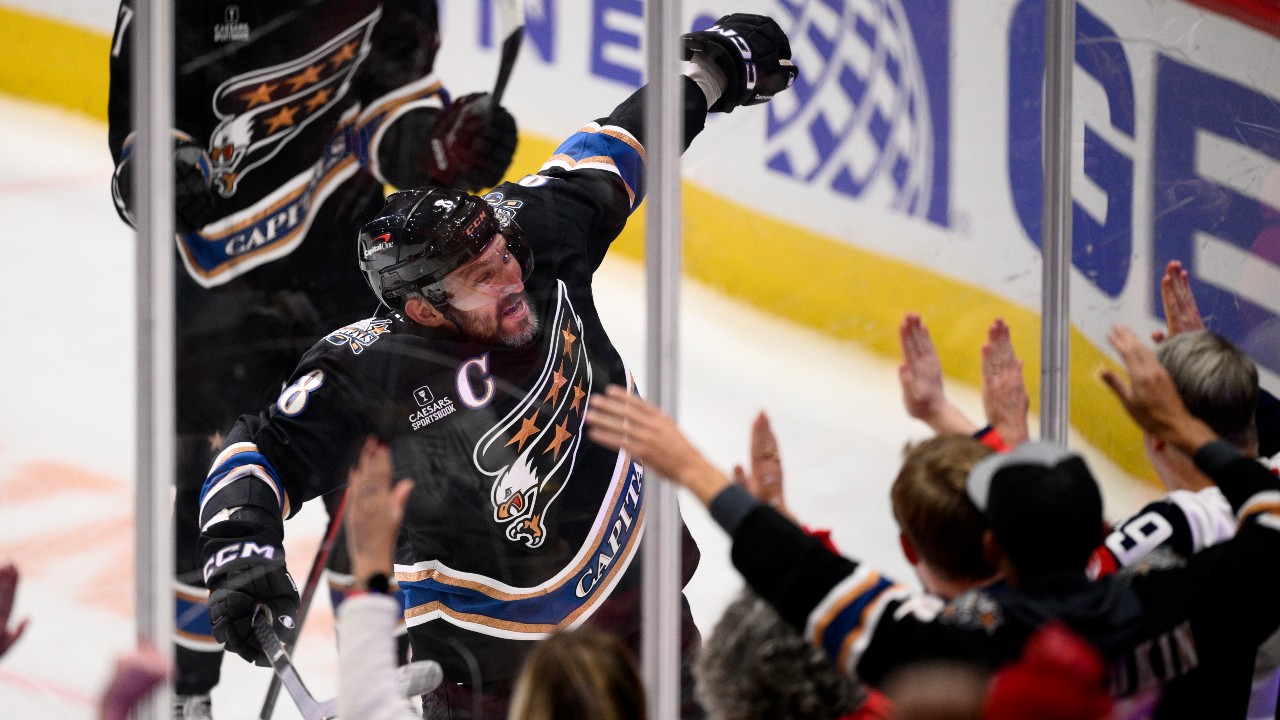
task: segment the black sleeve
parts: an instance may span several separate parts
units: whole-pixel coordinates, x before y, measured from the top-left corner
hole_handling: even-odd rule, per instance
[[[520,182],[528,191],[557,193],[569,201],[564,208],[553,211],[565,222],[585,225],[590,247],[582,248],[592,269],[598,267],[611,243],[622,230],[631,214],[643,201],[646,191],[646,159],[644,147],[644,107],[646,88],[642,87],[617,106],[610,114],[582,128],[563,141],[541,168],[539,174],[567,182],[547,184]],[[685,148],[703,128],[707,112],[705,95],[692,79],[682,76],[684,98]]]
[[[132,82],[131,78],[134,10],[131,1],[127,0],[119,5],[109,60],[108,141],[114,164],[120,164],[122,149],[126,138],[132,130],[131,105]]]
[[[908,590],[868,566],[838,555],[776,511],[757,502],[744,513],[717,508],[717,520],[736,516],[731,558],[752,589],[767,601],[812,644],[824,650],[831,660],[846,672],[876,686],[897,667],[924,658],[964,658],[980,661],[999,655],[999,649],[974,631],[936,622],[944,604],[937,598]],[[724,492],[742,492],[735,486]]]
[[[1280,453],[1280,400],[1264,389],[1259,388],[1259,399],[1256,418],[1259,446],[1259,454],[1264,457],[1270,457]]]
[[[782,617],[799,630],[804,630],[811,613],[836,585],[856,572],[860,565],[831,551],[818,540],[806,534],[800,528],[772,509],[759,504],[743,518],[734,534],[731,555],[734,564],[757,593],[771,602]]]
[[[1199,643],[1231,643],[1254,649],[1280,627],[1280,604],[1275,603],[1280,590],[1280,525],[1271,514],[1271,520],[1243,523],[1235,538],[1195,554],[1185,568],[1135,577],[1131,582],[1144,596],[1149,615],[1157,616],[1160,608],[1172,598],[1190,597],[1191,621]]]
[[[1238,516],[1239,530],[1232,540],[1199,553],[1191,559],[1189,587],[1184,591],[1193,593],[1194,622],[1200,634],[1229,637],[1255,647],[1273,633],[1280,624],[1280,604],[1275,603],[1280,590],[1280,480],[1265,467],[1223,441],[1214,441],[1196,452],[1195,461],[1220,487]]]
[[[625,129],[643,145],[645,141],[645,107],[648,85],[640,88],[615,108],[609,116],[596,120],[601,125],[614,125]],[[694,81],[686,76],[682,76],[683,116],[684,128],[683,149],[687,150],[694,139],[704,128],[707,114],[706,96]]]
[[[1220,439],[1209,443],[1197,450],[1194,456],[1195,464],[1212,479],[1222,491],[1241,523],[1245,521],[1251,507],[1257,512],[1259,508],[1265,509],[1266,504],[1275,500],[1274,495],[1280,495],[1280,479],[1256,461],[1244,455],[1238,447]],[[1276,510],[1280,518],[1280,506]]]
[[[366,107],[389,94],[421,80],[432,73],[436,56],[441,46],[436,0],[390,0],[383,3],[382,14],[371,37],[372,49],[359,78],[359,89],[361,100]]]
[[[342,348],[317,353],[313,349],[295,371],[290,384],[266,412],[241,417],[227,436],[222,451],[211,468],[201,495],[201,525],[225,509],[250,504],[283,518],[293,516],[306,501],[346,485],[346,470],[360,441],[373,430],[371,398],[375,397],[360,379]]]
[[[185,59],[205,55],[210,43],[202,34],[201,13],[205,7],[203,3],[180,2],[175,4],[175,118],[174,129],[180,134],[196,138],[202,146],[206,139],[196,130],[202,126],[202,114],[208,101],[203,74],[189,70]],[[136,23],[135,0],[125,0],[119,6],[109,59],[108,142],[114,163],[119,166],[126,141],[133,131],[132,104],[132,60]]]

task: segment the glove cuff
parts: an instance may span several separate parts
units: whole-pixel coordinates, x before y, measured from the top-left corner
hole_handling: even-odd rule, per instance
[[[790,60],[791,54],[789,41],[777,23],[767,16],[748,14],[730,14],[721,18],[708,29],[682,35],[684,59],[699,57],[720,70],[726,80],[723,92],[710,106],[710,112],[731,112],[739,106],[764,103],[790,86],[798,74],[798,70]]]
[[[706,65],[714,66],[724,78],[724,89],[709,107],[711,112],[730,112],[741,104],[742,98],[748,95],[755,82],[755,66],[751,59],[751,50],[736,32],[713,25],[712,29],[683,35],[684,59],[692,61],[697,57]],[[735,44],[734,39],[741,43],[741,47]]]
[[[709,60],[701,53],[694,53],[686,66],[683,74],[692,79],[699,87],[706,97],[708,109],[712,107],[724,93],[727,83],[727,79],[724,72],[714,63]]]

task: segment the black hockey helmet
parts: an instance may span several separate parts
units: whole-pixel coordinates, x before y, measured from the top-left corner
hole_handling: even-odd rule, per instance
[[[419,290],[436,306],[448,304],[448,294],[436,285],[448,275],[480,254],[497,233],[507,238],[508,250],[521,266],[523,278],[527,279],[533,267],[532,251],[514,220],[502,225],[485,199],[460,191],[436,186],[393,193],[377,217],[361,229],[358,241],[359,264],[371,288],[384,304],[393,307],[393,302]]]

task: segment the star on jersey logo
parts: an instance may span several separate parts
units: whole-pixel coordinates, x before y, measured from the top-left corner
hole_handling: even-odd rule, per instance
[[[546,540],[546,513],[571,479],[573,460],[581,443],[586,399],[592,387],[592,370],[582,342],[582,320],[574,311],[561,282],[560,298],[546,346],[546,366],[535,382],[526,389],[524,397],[510,413],[487,432],[477,445],[473,458],[477,468],[486,475],[494,478],[491,493],[494,521],[506,525],[506,538],[530,548],[540,547]]]
[[[220,120],[211,137],[208,152],[212,165],[213,187],[223,197],[233,196],[245,175],[269,161],[305,128],[347,94],[357,69],[371,49],[370,36],[382,10],[376,10],[367,17],[302,57],[268,68],[255,70],[229,79],[218,87],[213,96],[213,108]]]

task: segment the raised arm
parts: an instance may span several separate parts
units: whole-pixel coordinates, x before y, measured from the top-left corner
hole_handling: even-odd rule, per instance
[[[1166,338],[1185,331],[1206,329],[1190,284],[1188,274],[1179,260],[1171,260],[1167,265],[1165,274],[1161,278],[1161,294],[1168,327],[1167,334],[1157,330],[1151,334],[1155,342],[1161,342]],[[1259,400],[1256,416],[1260,456],[1267,457],[1280,453],[1280,401],[1264,388],[1259,388]]]
[[[733,481],[761,502],[774,508],[791,520],[796,521],[786,505],[784,491],[784,477],[782,469],[779,444],[766,415],[762,410],[752,423],[750,438],[750,457],[749,472],[740,465],[735,465],[733,471]]]
[[[2,656],[20,639],[26,628],[28,620],[24,619],[14,627],[10,627],[10,619],[17,591],[19,576],[17,568],[11,561],[0,566],[0,656]]]
[[[592,396],[586,418],[591,439],[607,447],[628,449],[648,467],[693,492],[733,540],[732,560],[747,582],[787,620],[849,674],[864,673],[873,682],[907,659],[911,650],[894,638],[921,631],[941,607],[938,601],[916,596],[868,566],[843,557],[732,482],[695,449],[669,416],[618,386],[609,386],[604,394]],[[875,645],[876,661],[863,665]],[[910,607],[902,608],[907,599],[914,599]]]
[[[201,549],[205,582],[210,591],[209,612],[214,637],[230,650],[259,665],[267,663],[252,629],[253,608],[260,603],[270,606],[278,635],[288,644],[297,632],[293,617],[299,606],[297,587],[286,569],[283,520],[297,512],[305,501],[342,487],[356,444],[370,432],[369,406],[380,395],[361,382],[351,363],[371,361],[377,349],[362,348],[362,355],[332,341],[348,337],[334,332],[328,347],[324,341],[305,357],[288,385],[268,411],[254,416],[242,416],[232,428],[207,477],[200,498]],[[354,334],[359,327],[351,326],[343,330]]]
[[[1184,405],[1169,374],[1151,350],[1145,347],[1129,329],[1116,325],[1107,338],[1120,355],[1128,373],[1128,382],[1114,371],[1104,370],[1102,378],[1117,396],[1135,422],[1147,432],[1174,446],[1194,459],[1197,465],[1216,482],[1233,509],[1243,522],[1249,502],[1261,493],[1280,491],[1280,480],[1249,458],[1238,448],[1219,438],[1207,424],[1192,415]],[[1223,471],[1229,465],[1234,471]]]
[[[1274,500],[1280,493],[1280,479],[1236,446],[1217,437],[1207,425],[1190,414],[1182,402],[1169,375],[1152,352],[1127,328],[1116,326],[1108,338],[1127,368],[1128,382],[1112,371],[1104,371],[1103,378],[1120,399],[1131,416],[1145,431],[1169,443],[1193,457],[1197,467],[1216,483],[1238,519],[1236,537],[1194,555],[1189,562],[1191,602],[1204,610],[1200,632],[1212,637],[1229,633],[1246,643],[1258,644],[1273,633],[1280,622],[1280,611],[1273,600],[1280,589],[1280,509]]]
[[[977,426],[957,407],[949,401],[944,392],[941,365],[937,352],[927,328],[918,314],[908,312],[899,328],[899,335],[903,361],[899,368],[899,378],[902,389],[904,406],[910,416],[924,422],[937,434],[971,434],[978,430]]]
[[[1162,301],[1167,323],[1167,332],[1153,331],[1152,338],[1156,343],[1179,333],[1194,330],[1204,330],[1205,326],[1193,293],[1190,287],[1189,276],[1179,260],[1170,260],[1160,281]]]
[[[1030,403],[1023,375],[1023,362],[1017,357],[1012,344],[1009,328],[1002,319],[996,318],[988,330],[987,342],[982,346],[982,399],[988,423],[996,431],[1007,446],[1013,447],[1029,438],[1028,415]]]
[[[391,573],[394,547],[413,482],[407,479],[393,481],[390,447],[375,438],[369,438],[364,441],[357,461],[348,474],[349,486],[345,522],[347,544],[358,589],[364,592],[345,601],[338,609],[339,667],[339,716],[375,720],[410,720],[419,716],[406,707],[397,683],[394,632],[401,613],[399,598],[387,594]],[[434,662],[431,673],[438,679],[440,670]]]
[[[799,72],[790,61],[790,43],[776,22],[766,16],[738,14],[724,16],[710,29],[683,35],[687,63],[682,80],[683,143],[686,149],[704,127],[708,112],[731,112],[740,106],[766,102],[789,86]],[[645,110],[648,86],[637,89],[609,114],[585,125],[559,145],[538,173],[553,178],[571,180],[583,197],[583,207],[574,209],[574,214],[595,226],[591,238],[603,240],[606,244],[586,249],[594,267],[602,260],[608,243],[614,239],[646,195]],[[540,181],[526,184],[525,189],[534,190],[543,186]]]

